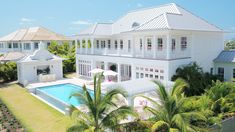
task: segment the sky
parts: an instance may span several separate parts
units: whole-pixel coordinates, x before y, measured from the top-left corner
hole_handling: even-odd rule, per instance
[[[40,26],[47,28],[55,32],[69,36],[79,33],[83,29],[89,26],[94,23],[99,22],[113,22],[118,19],[124,15],[129,11],[144,8],[158,6],[164,4],[171,3],[175,3],[181,6],[211,23],[221,28],[225,31],[229,31],[225,35],[225,39],[230,39],[235,38],[235,0],[0,0],[0,36],[6,35],[18,29],[27,27]]]

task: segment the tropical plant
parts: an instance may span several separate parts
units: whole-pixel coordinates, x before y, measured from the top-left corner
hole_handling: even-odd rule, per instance
[[[208,73],[204,73],[201,67],[194,62],[188,65],[181,67],[177,68],[176,73],[176,74],[172,76],[172,81],[174,81],[179,78],[181,78],[185,80],[189,85],[189,87],[185,89],[184,90],[185,95],[187,96],[202,95],[205,91],[207,89],[211,86],[212,82],[212,81],[221,80],[221,81],[224,80],[220,78],[216,75],[213,75]]]
[[[6,82],[16,80],[17,78],[17,66],[15,62],[9,62],[5,63],[0,63],[0,82],[2,79],[2,82]]]
[[[70,45],[69,42],[66,41],[61,44],[59,44],[55,41],[52,41],[50,45],[49,47],[48,45],[48,50],[52,53],[59,56],[63,58],[65,58],[65,60],[63,62],[63,72],[66,73],[75,72],[76,70],[76,64],[75,66],[76,61],[74,60],[76,60],[75,49],[75,45]]]
[[[120,105],[121,96],[122,97],[126,97],[126,93],[123,90],[119,89],[113,89],[104,94],[101,93],[101,85],[102,75],[96,75],[94,78],[94,95],[87,90],[86,86],[83,86],[83,91],[81,92],[75,93],[70,96],[72,97],[76,97],[78,101],[88,109],[87,113],[73,107],[71,116],[74,121],[74,125],[69,128],[68,130],[69,132],[74,131],[83,131],[100,132],[104,131],[108,129],[118,129],[115,127],[117,127],[121,120],[126,119],[126,117],[130,115],[134,115],[132,108],[126,105]]]
[[[158,86],[156,90],[157,98],[159,98],[159,100],[157,101],[149,97],[142,95],[139,96],[146,98],[150,103],[151,101],[151,106],[145,106],[144,110],[151,112],[153,115],[152,121],[149,122],[153,124],[153,125],[151,129],[153,130],[160,131],[179,131],[183,132],[190,131],[198,131],[198,130],[202,131],[203,129],[193,124],[192,123],[193,120],[201,121],[205,121],[207,119],[200,112],[194,111],[187,111],[183,108],[184,104],[187,99],[187,97],[185,97],[183,92],[186,87],[188,87],[187,83],[183,80],[181,79],[177,79],[174,85],[171,90],[167,91],[166,87],[164,86],[160,83],[155,81],[155,82]]]

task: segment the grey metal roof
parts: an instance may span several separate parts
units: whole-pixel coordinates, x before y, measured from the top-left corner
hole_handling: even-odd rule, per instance
[[[218,57],[214,59],[214,62],[228,62],[226,63],[231,62],[229,63],[234,62],[235,62],[235,50],[230,50],[228,51],[223,51],[217,56]]]

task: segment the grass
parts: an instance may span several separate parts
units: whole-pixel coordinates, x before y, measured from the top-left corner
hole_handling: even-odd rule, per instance
[[[28,131],[41,132],[64,132],[68,128],[71,123],[71,121],[70,117],[66,116],[44,103],[39,100],[30,94],[27,90],[16,84],[10,84],[6,86],[0,86],[0,97],[5,104],[7,105],[10,110],[23,125]]]

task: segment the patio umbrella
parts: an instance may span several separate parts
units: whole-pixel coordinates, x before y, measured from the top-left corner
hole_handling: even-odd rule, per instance
[[[101,73],[105,70],[98,68],[96,68],[88,72],[94,74]]]
[[[106,70],[108,71],[104,71],[103,75],[106,76],[114,76],[118,75],[118,73],[111,70]]]

